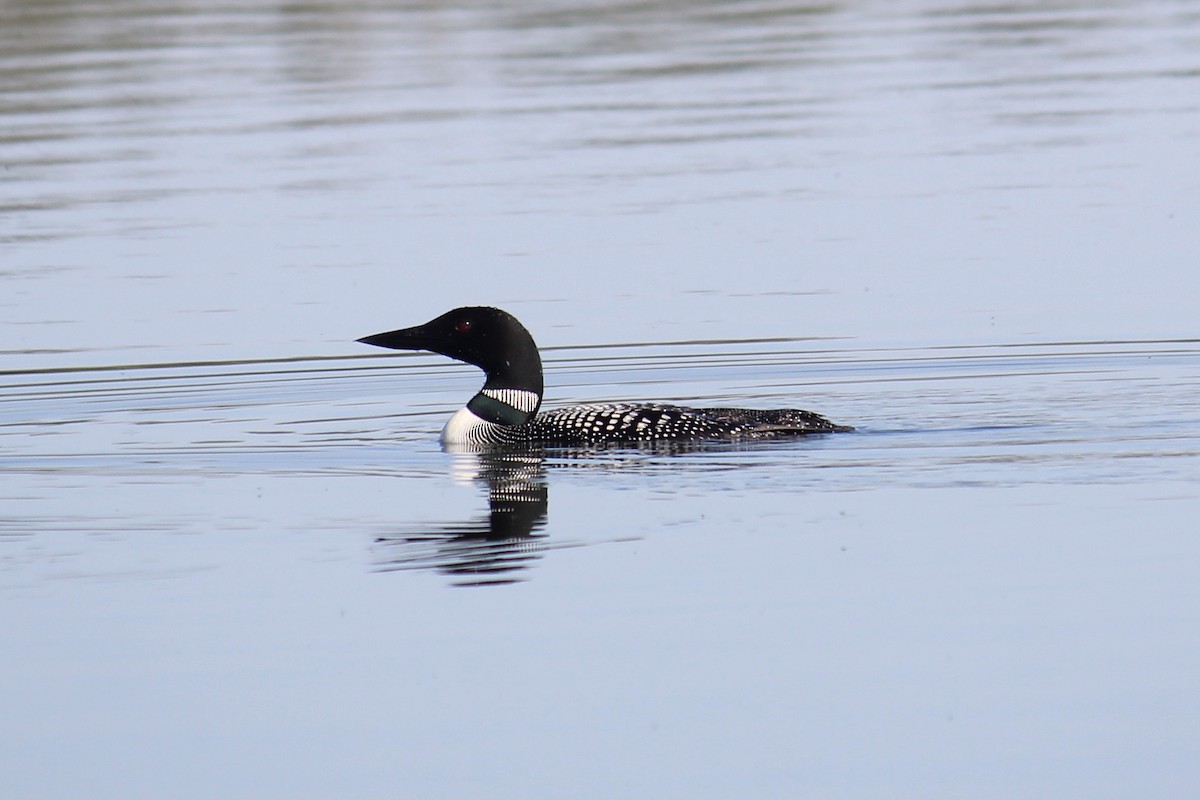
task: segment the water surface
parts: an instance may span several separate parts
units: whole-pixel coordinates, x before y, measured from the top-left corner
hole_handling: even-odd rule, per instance
[[[0,9],[0,615],[7,645],[0,663],[0,772],[4,797],[890,797],[1183,796],[1196,785],[1199,465],[1200,285],[1194,270],[1200,202],[1200,14],[1186,1],[1095,3],[854,3],[480,4],[6,3]],[[352,340],[481,302],[517,313],[544,346],[548,404],[626,399],[814,409],[857,432],[754,445],[527,452],[489,457],[441,450],[438,429],[480,384],[477,370],[432,356],[371,352]]]

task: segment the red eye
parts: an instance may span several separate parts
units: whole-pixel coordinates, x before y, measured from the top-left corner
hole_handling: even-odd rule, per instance
[[[467,333],[471,330],[472,324],[470,320],[465,319],[457,322],[455,326],[458,332],[463,333]]]

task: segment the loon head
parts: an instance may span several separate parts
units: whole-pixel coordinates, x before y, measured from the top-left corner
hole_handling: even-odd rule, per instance
[[[363,343],[393,349],[430,351],[480,367],[487,375],[484,389],[515,389],[535,393],[539,401],[543,392],[542,366],[537,347],[530,333],[515,317],[500,309],[489,307],[461,307],[450,311],[422,325],[368,336],[357,340]]]

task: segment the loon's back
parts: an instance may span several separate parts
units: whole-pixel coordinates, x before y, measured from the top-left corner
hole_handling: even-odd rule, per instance
[[[442,433],[443,443],[484,446],[511,444],[573,445],[675,441],[759,440],[853,430],[811,412],[795,409],[762,410],[731,408],[691,408],[667,404],[641,403],[584,404],[538,413],[544,389],[540,357],[531,335],[514,317],[498,309],[486,307],[457,308],[421,326],[364,337],[362,342],[395,349],[429,350],[481,367],[488,377],[482,389],[448,421]]]
[[[571,444],[660,441],[687,441],[783,438],[809,434],[845,431],[850,429],[835,424],[815,413],[794,409],[764,410],[733,408],[692,408],[666,404],[643,404],[617,403],[577,405],[540,413],[524,426],[531,440]]]

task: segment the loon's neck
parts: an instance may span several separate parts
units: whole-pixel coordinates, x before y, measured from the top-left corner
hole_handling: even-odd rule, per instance
[[[511,323],[488,342],[494,348],[493,357],[475,362],[485,371],[486,379],[482,388],[467,404],[466,408],[485,422],[506,426],[523,425],[532,418],[540,406],[544,389],[543,371],[539,351],[531,336],[513,319]]]
[[[536,413],[541,401],[540,393],[525,389],[505,388],[490,388],[486,385],[469,402],[448,420],[441,433],[442,444],[463,445],[482,445],[495,444],[508,440],[505,432],[530,421]]]
[[[539,408],[541,401],[541,392],[528,389],[505,387],[492,387],[486,384],[467,404],[465,408],[485,422],[506,426],[512,426],[524,424],[532,418]]]

